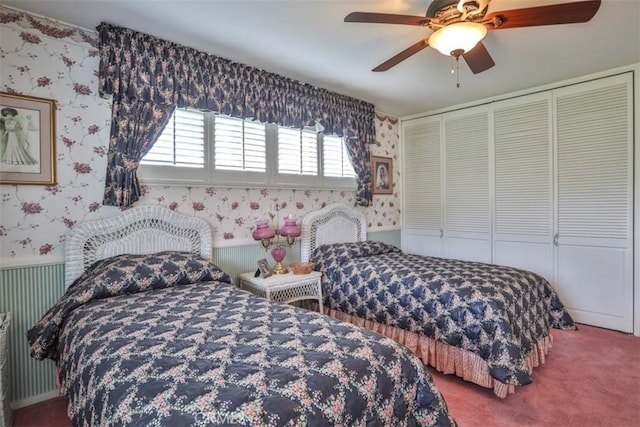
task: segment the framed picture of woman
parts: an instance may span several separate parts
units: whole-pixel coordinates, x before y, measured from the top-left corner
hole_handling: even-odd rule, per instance
[[[271,276],[272,274],[269,268],[268,263],[266,259],[261,259],[257,261],[260,272],[263,278],[267,278]]]
[[[55,148],[55,101],[46,99],[0,92],[0,184],[25,184],[52,185],[56,183],[55,170],[56,153]]]
[[[372,174],[373,194],[393,194],[393,172],[392,159],[387,157],[372,156]]]

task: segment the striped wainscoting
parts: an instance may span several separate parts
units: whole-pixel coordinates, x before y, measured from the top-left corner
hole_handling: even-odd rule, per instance
[[[381,241],[393,245],[397,246],[399,249],[401,246],[401,235],[400,230],[384,230],[386,231],[370,232],[367,233],[367,240]]]
[[[38,321],[42,316],[57,300],[64,293],[64,264],[47,265],[0,269],[0,312],[11,312],[11,320],[8,345],[8,358],[10,382],[11,386],[10,394],[15,406],[24,406],[38,400],[37,396],[53,397],[56,390],[54,375],[54,364],[51,360],[39,361],[31,358],[26,336],[26,331]]]
[[[0,268],[0,312],[11,312],[12,319],[9,336],[9,366],[12,406],[18,408],[57,396],[54,375],[54,363],[49,360],[40,362],[31,358],[26,333],[58,299],[64,292],[64,264],[58,264],[5,268]],[[273,260],[268,252],[263,249],[257,244],[246,246],[215,248],[213,252],[213,262],[229,274],[237,284],[238,274],[257,269],[256,261],[261,258],[266,258],[272,266]],[[400,247],[400,230],[380,231],[367,234],[369,239],[383,241]],[[300,260],[300,246],[297,242],[288,252],[284,262],[286,264]]]

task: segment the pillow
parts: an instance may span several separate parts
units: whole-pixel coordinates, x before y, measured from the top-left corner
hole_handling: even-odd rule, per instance
[[[332,258],[340,261],[376,255],[380,255],[393,252],[400,252],[400,249],[390,244],[373,240],[366,240],[362,242],[336,243],[320,246],[316,248],[311,256],[311,260],[317,262],[324,258]]]
[[[207,281],[218,281],[230,283],[231,278],[217,266],[201,256],[188,252],[168,251],[158,253],[137,255],[127,254],[120,255],[98,261],[88,268],[86,272],[71,285],[69,289],[88,280],[92,288],[94,298],[106,297],[120,294],[141,292],[151,289],[158,289]]]

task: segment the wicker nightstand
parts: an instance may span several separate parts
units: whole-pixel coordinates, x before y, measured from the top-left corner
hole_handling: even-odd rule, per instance
[[[321,273],[314,271],[305,275],[298,275],[291,273],[280,275],[274,275],[267,278],[259,277],[255,277],[253,272],[240,274],[240,288],[271,300],[286,303],[290,303],[301,300],[308,299],[314,299],[318,301],[320,309],[322,306]]]

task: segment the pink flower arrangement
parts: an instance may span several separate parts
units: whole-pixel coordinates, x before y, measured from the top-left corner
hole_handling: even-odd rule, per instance
[[[27,43],[37,44],[41,43],[41,39],[36,35],[25,32],[20,32],[20,36],[23,41]]]
[[[82,174],[86,174],[90,173],[92,169],[90,165],[85,163],[74,162],[74,169],[77,173]]]
[[[42,22],[28,15],[27,14],[27,19],[32,26],[40,31],[44,34],[53,38],[63,38],[71,36],[75,33],[75,30],[70,28],[64,29],[54,27],[43,24]]]
[[[23,248],[30,245],[32,241],[31,237],[26,239],[20,240],[21,241],[17,242],[23,246]]]
[[[7,23],[16,22],[20,20],[20,14],[16,13],[8,13],[4,14],[0,14],[0,23]]]
[[[51,79],[47,77],[39,77],[37,81],[39,87],[46,87],[50,85],[51,83]]]
[[[76,63],[75,62],[63,55],[62,58],[62,60],[67,67],[71,67],[72,66]]]
[[[73,87],[75,92],[78,94],[83,95],[90,95],[92,92],[90,88],[88,86],[77,83],[74,83]]]
[[[41,213],[43,209],[39,203],[33,203],[23,202],[22,205],[22,211],[26,214],[36,214]]]
[[[44,187],[45,191],[47,191],[52,194],[56,194],[62,191],[58,185],[50,185]]]

